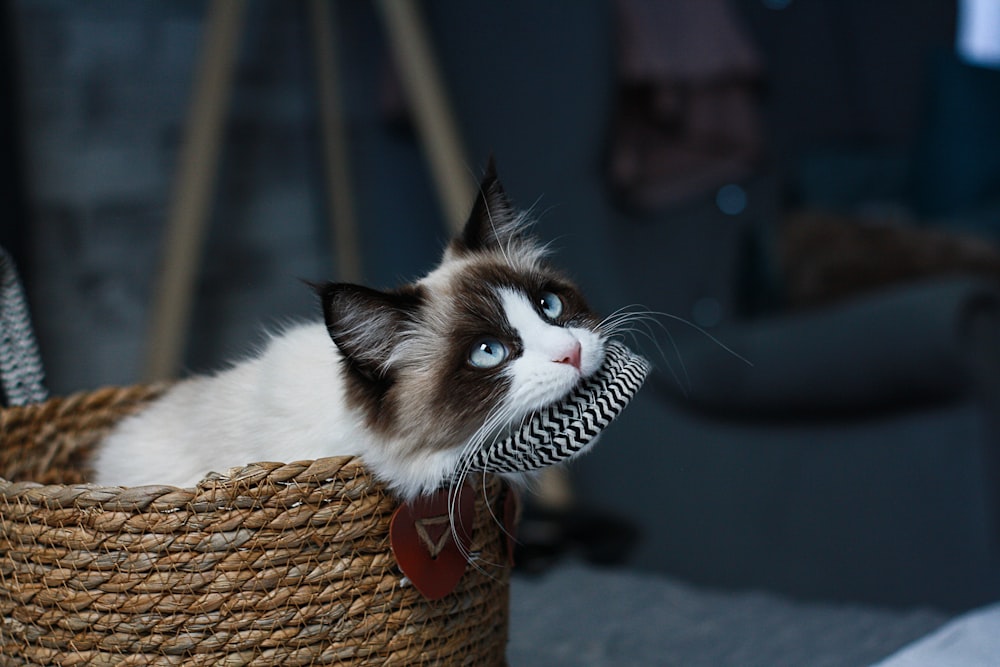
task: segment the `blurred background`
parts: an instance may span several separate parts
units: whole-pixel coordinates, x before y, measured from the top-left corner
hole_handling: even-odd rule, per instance
[[[498,3],[435,0],[417,4],[454,117],[470,193],[491,152],[511,199],[539,215],[538,230],[601,313],[636,304],[664,315],[633,342],[658,365],[656,375],[592,453],[570,467],[573,498],[537,536],[543,567],[568,557],[662,573],[714,588],[767,590],[803,599],[962,609],[1000,598],[1000,72],[988,53],[961,48],[970,29],[950,0],[513,1]],[[53,394],[145,381],[169,219],[181,188],[182,145],[205,52],[208,3],[197,0],[7,0],[0,11],[0,243],[14,255],[24,280]],[[306,3],[249,0],[234,33],[231,88],[223,88],[217,169],[209,169],[206,237],[193,254],[192,316],[183,333],[181,374],[211,370],[254,349],[269,326],[319,315],[316,300],[299,279],[322,280],[346,274],[331,225],[330,156],[324,150],[323,86],[332,80],[315,54],[317,13]],[[419,277],[436,263],[450,230],[384,15],[375,2],[343,0],[327,4],[335,82],[342,100],[341,157],[357,229],[352,271],[366,284],[385,288]]]

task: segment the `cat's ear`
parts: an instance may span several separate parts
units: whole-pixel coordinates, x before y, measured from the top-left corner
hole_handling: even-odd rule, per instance
[[[491,154],[469,218],[460,234],[452,243],[452,250],[460,254],[464,251],[473,252],[492,249],[497,247],[506,248],[514,238],[523,237],[522,218],[514,209],[498,177],[494,158]]]
[[[404,328],[419,307],[421,300],[418,290],[383,292],[365,287],[346,283],[327,283],[314,286],[322,301],[325,323],[331,338],[354,369],[371,379],[384,378],[389,371],[388,361],[403,335]]]

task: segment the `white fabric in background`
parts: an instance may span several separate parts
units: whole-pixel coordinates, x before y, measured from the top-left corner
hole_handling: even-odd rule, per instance
[[[1000,0],[960,0],[958,8],[956,42],[956,51],[961,58],[970,64],[988,67],[1000,68]]]
[[[995,667],[1000,664],[1000,602],[960,616],[927,636],[902,649],[873,667]]]

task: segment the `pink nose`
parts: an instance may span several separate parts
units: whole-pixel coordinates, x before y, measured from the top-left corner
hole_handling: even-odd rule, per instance
[[[581,367],[581,353],[582,351],[581,344],[576,340],[569,349],[561,356],[553,360],[557,363],[563,363],[571,365],[579,371]]]

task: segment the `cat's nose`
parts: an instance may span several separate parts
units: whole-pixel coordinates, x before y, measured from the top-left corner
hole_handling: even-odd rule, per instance
[[[581,360],[582,348],[579,341],[574,341],[571,347],[562,354],[557,356],[553,361],[557,363],[563,363],[571,365],[579,371],[581,367]]]

